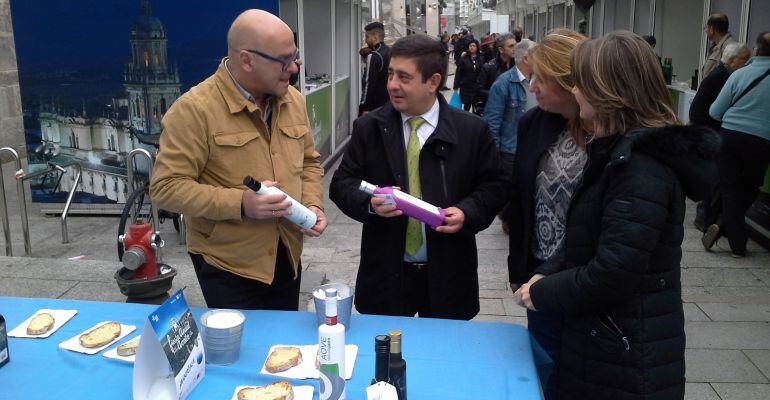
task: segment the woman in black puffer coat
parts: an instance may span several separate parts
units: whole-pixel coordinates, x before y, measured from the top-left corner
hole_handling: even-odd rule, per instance
[[[715,160],[720,138],[708,129],[677,125],[656,56],[642,38],[630,32],[618,31],[578,45],[572,56],[573,91],[580,106],[580,117],[595,123],[595,138],[587,147],[589,157],[582,182],[572,199],[567,221],[564,256],[560,261],[547,263],[537,269],[538,274],[515,293],[517,301],[528,308],[561,314],[564,318],[559,375],[559,399],[665,400],[683,398],[685,383],[685,339],[680,274],[686,195],[695,200],[708,193],[711,183],[717,181]]]
[[[456,63],[456,69],[453,88],[455,90],[459,90],[460,97],[464,110],[470,111],[472,106],[475,101],[479,86],[477,80],[483,64],[483,60],[479,52],[478,41],[473,40],[468,43],[468,52],[461,57]]]

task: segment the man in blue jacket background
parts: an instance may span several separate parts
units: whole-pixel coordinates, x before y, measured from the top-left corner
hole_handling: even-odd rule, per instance
[[[510,177],[512,173],[517,141],[517,127],[520,117],[530,108],[537,104],[529,90],[529,80],[532,73],[532,69],[527,59],[527,51],[535,46],[535,42],[525,39],[516,45],[514,50],[515,66],[499,76],[491,87],[483,118],[488,124],[491,135],[500,153],[501,161],[506,177]]]

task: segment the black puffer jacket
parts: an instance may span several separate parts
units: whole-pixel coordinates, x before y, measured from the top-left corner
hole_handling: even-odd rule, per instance
[[[460,99],[463,104],[471,104],[475,101],[478,90],[479,89],[477,81],[478,76],[483,64],[482,56],[478,54],[475,58],[468,54],[464,55],[466,56],[461,57],[457,64],[453,89],[460,89]]]
[[[493,59],[483,64],[483,65],[477,79],[478,89],[476,100],[482,110],[484,105],[485,105],[489,95],[489,90],[499,76],[511,68],[515,64],[513,59],[510,60],[510,64],[506,64],[500,57],[496,57]]]
[[[594,140],[588,147],[589,157],[581,186],[574,195],[568,216],[564,262],[546,265],[537,270],[548,275],[531,286],[530,293],[536,310],[563,314],[564,318],[560,367],[560,399],[683,399],[685,372],[684,354],[685,346],[684,320],[681,297],[680,267],[686,195],[696,200],[707,193],[716,176],[715,158],[720,144],[718,135],[711,130],[684,126],[672,126],[667,128],[639,130]]]

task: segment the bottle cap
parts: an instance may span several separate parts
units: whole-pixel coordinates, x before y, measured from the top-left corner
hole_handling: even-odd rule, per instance
[[[402,332],[399,330],[392,330],[389,332],[390,342],[390,353],[401,353],[402,343]]]
[[[359,186],[359,190],[371,195],[373,195],[376,189],[376,185],[374,185],[363,180],[362,180]]]
[[[375,353],[390,353],[390,344],[391,340],[388,335],[377,335],[375,338]]]
[[[329,288],[325,290],[325,317],[326,325],[336,325],[337,323],[338,312],[337,311],[337,289],[333,288]]]

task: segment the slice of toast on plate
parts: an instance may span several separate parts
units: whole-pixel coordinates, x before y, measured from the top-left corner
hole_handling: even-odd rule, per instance
[[[120,336],[121,330],[121,325],[117,322],[107,322],[84,334],[80,335],[79,340],[81,346],[88,348],[96,348],[105,345]]]
[[[276,373],[285,371],[300,364],[302,361],[302,357],[299,347],[287,346],[285,347],[278,347],[274,349],[268,357],[265,364],[265,369],[271,373]]]
[[[283,381],[279,381],[264,386],[243,388],[237,394],[238,400],[294,400],[294,394],[292,386],[289,382]]]
[[[116,351],[119,356],[127,357],[135,355],[140,342],[140,338],[138,338],[125,343],[117,347]]]
[[[45,313],[39,313],[30,321],[26,329],[27,335],[41,335],[49,331],[53,327],[55,322],[55,318],[51,314]]]

